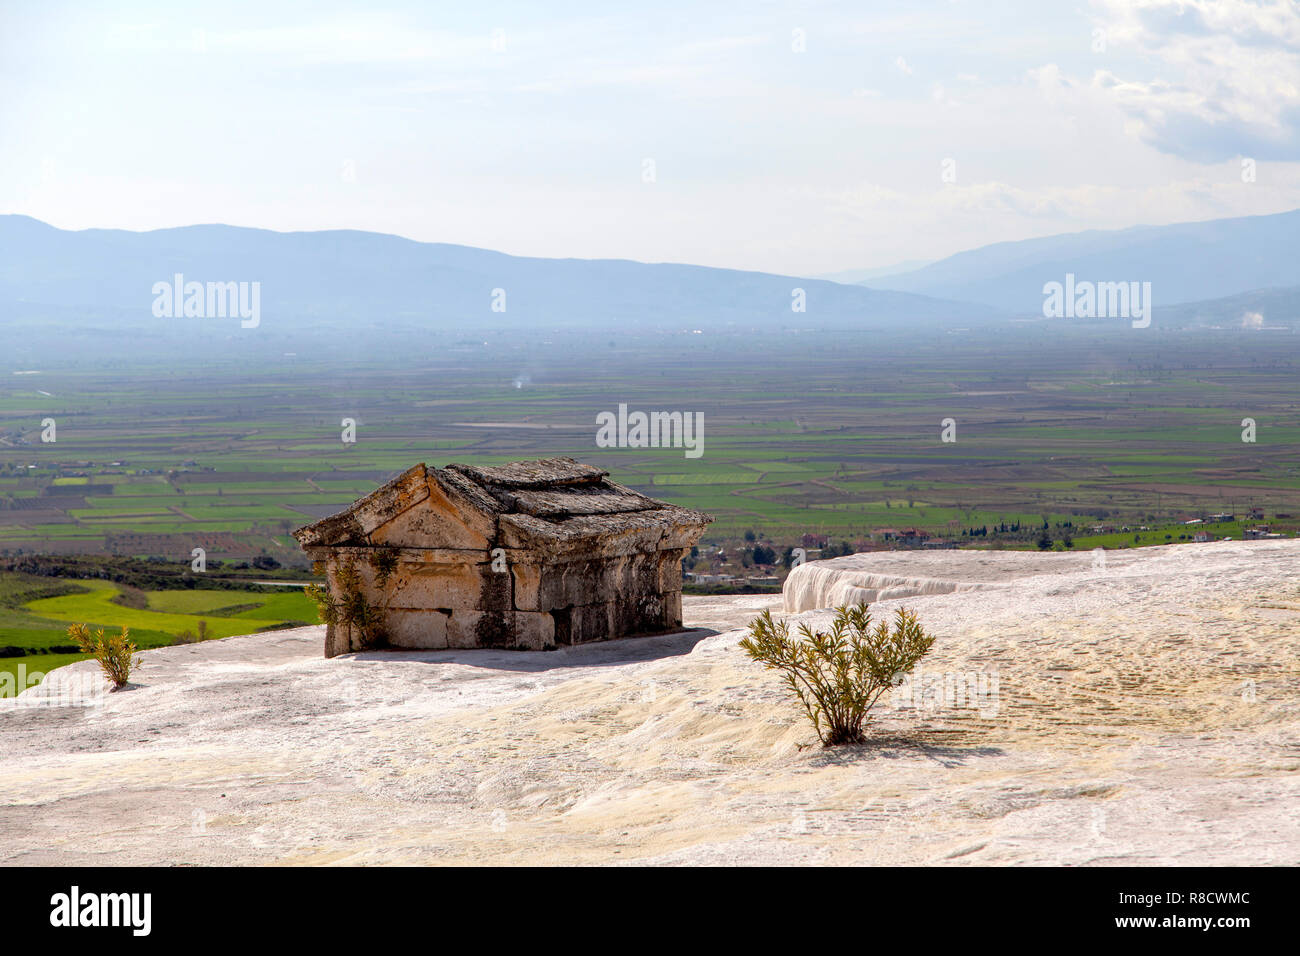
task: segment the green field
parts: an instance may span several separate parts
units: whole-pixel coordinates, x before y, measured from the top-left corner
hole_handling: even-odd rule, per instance
[[[186,567],[195,547],[228,567],[261,558],[306,570],[291,530],[342,508],[416,462],[494,464],[519,458],[567,455],[598,465],[639,491],[714,515],[701,547],[739,547],[746,530],[782,548],[811,535],[867,546],[875,529],[916,527],[963,545],[1035,548],[1045,520],[1053,545],[1134,547],[1179,541],[1180,522],[1222,511],[1243,518],[1251,507],[1284,534],[1300,530],[1300,334],[1026,325],[985,330],[823,334],[738,328],[691,335],[669,331],[594,335],[551,330],[418,335],[401,354],[306,352],[292,342],[260,339],[242,359],[216,358],[179,369],[142,359],[103,369],[73,362],[22,363],[38,375],[0,378],[0,560],[26,554],[152,556]],[[619,407],[697,413],[704,417],[704,453],[692,459],[681,449],[596,447],[596,415]],[[152,614],[219,614],[227,605],[160,603]],[[58,444],[40,444],[39,423],[46,415],[59,421]],[[1151,533],[1090,535],[1097,524],[1153,528]],[[356,420],[356,443],[342,442],[342,419]],[[1241,441],[1243,418],[1257,422],[1256,442]],[[941,422],[956,422],[956,442],[942,441]],[[962,534],[1017,525],[1016,533]]]
[[[0,658],[0,673],[31,675],[47,673],[56,667],[86,658],[74,650],[66,629],[72,624],[83,623],[114,632],[124,626],[130,629],[131,639],[142,649],[171,645],[182,632],[197,633],[200,620],[206,622],[209,639],[319,621],[313,602],[299,588],[273,594],[234,590],[146,591],[147,609],[136,609],[113,602],[123,591],[112,583],[96,580],[66,581],[0,571],[0,645],[8,655]]]

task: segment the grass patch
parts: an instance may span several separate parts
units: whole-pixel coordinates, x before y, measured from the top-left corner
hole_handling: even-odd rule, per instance
[[[132,641],[142,650],[171,646],[182,633],[198,634],[200,620],[205,622],[208,639],[268,631],[318,622],[314,603],[298,588],[284,594],[226,590],[149,592],[105,581],[69,582],[34,576],[0,573],[0,592],[11,602],[28,599],[21,607],[0,606],[0,662],[0,671],[14,675],[11,685],[24,675],[44,674],[60,666],[86,659],[87,655],[73,652],[74,643],[67,633],[68,625],[84,624],[110,632],[129,627]],[[231,598],[244,598],[234,604]]]

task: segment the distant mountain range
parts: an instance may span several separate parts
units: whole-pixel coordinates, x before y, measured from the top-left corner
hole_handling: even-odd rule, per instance
[[[382,328],[394,322],[443,330],[514,327],[687,328],[738,324],[773,328],[844,328],[958,326],[997,319],[997,311],[978,304],[944,302],[922,295],[872,289],[820,280],[678,264],[647,264],[632,261],[528,258],[457,245],[418,242],[390,235],[354,231],[280,232],[220,225],[200,225],[144,232],[96,229],[66,232],[26,216],[0,215],[0,314],[30,316],[44,307],[62,314],[112,315],[121,328],[148,330],[177,320],[154,315],[155,285],[182,275],[185,282],[260,283],[260,325],[287,328],[344,322],[355,328]]]
[[[1045,282],[1062,282],[1067,272],[1090,282],[1150,281],[1158,321],[1163,307],[1227,297],[1264,289],[1300,286],[1300,209],[1278,214],[1106,231],[1090,231],[1015,242],[998,243],[963,252],[916,270],[863,281],[866,286],[983,304],[1004,312],[1041,314]]]
[[[39,331],[60,342],[76,332],[91,356],[104,347],[189,336],[249,341],[239,319],[205,316],[199,326],[175,309],[157,315],[158,285],[170,287],[178,274],[188,283],[259,283],[259,328],[273,336],[302,339],[305,330],[364,332],[375,343],[428,332],[478,334],[492,329],[663,330],[738,328],[743,330],[850,329],[905,332],[1001,325],[1015,316],[1042,316],[1044,283],[1063,281],[1067,273],[1092,282],[1151,282],[1156,327],[1300,328],[1300,214],[1300,210],[1274,215],[1065,235],[986,246],[914,270],[857,284],[679,264],[649,264],[625,260],[541,259],[360,231],[281,232],[221,225],[200,225],[144,232],[97,229],[67,232],[22,215],[0,216],[0,316],[15,332]],[[14,335],[8,345],[21,351],[31,336]]]

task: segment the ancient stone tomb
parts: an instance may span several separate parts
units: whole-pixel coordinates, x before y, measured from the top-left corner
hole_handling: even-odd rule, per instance
[[[324,567],[327,628],[325,657],[380,646],[404,648],[503,648],[538,649],[676,629],[681,627],[681,561],[712,517],[655,500],[608,480],[608,473],[565,457],[482,467],[454,464],[438,469],[419,464],[341,512],[294,532],[307,554]]]

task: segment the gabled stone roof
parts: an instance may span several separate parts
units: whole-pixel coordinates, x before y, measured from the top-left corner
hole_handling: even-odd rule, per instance
[[[368,546],[371,533],[431,497],[496,525],[489,537],[503,547],[569,551],[604,540],[620,549],[680,547],[682,542],[693,543],[712,516],[653,499],[609,480],[607,472],[568,458],[551,458],[486,467],[452,464],[437,470],[419,464],[340,512],[293,532],[302,547]],[[445,541],[400,541],[403,547],[447,547]]]

